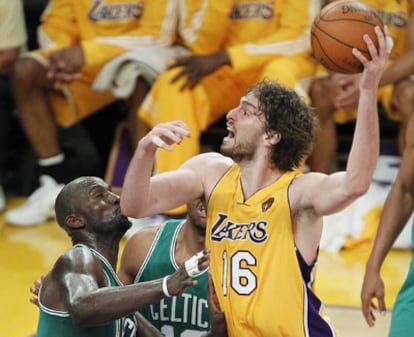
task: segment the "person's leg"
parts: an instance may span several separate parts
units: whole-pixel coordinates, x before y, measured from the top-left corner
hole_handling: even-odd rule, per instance
[[[12,76],[12,85],[16,108],[18,116],[24,131],[38,158],[47,158],[60,154],[60,149],[58,140],[57,127],[47,94],[50,90],[50,84],[46,78],[46,68],[38,62],[30,58],[23,58],[16,62]]]
[[[89,165],[76,159],[75,155],[63,152],[59,143],[58,126],[68,127],[74,124],[115,100],[113,96],[107,93],[97,94],[92,91],[91,84],[99,69],[84,69],[82,78],[66,86],[62,92],[57,92],[52,89],[52,85],[46,76],[46,58],[38,53],[32,53],[30,57],[26,57],[17,61],[12,76],[12,86],[18,117],[30,144],[33,148],[37,157],[40,187],[34,191],[25,204],[6,213],[6,221],[11,224],[22,226],[40,223],[54,216],[54,200],[57,194],[66,182],[78,176],[90,174]]]
[[[318,78],[313,81],[310,88],[310,95],[311,101],[319,120],[319,129],[315,138],[314,148],[312,153],[308,159],[308,163],[311,171],[330,173],[334,165],[334,160],[337,147],[337,138],[336,127],[333,115],[335,109],[329,95],[329,78]]]
[[[392,104],[394,104],[394,109],[398,114],[401,122],[398,137],[398,145],[401,156],[405,146],[405,136],[407,124],[409,119],[414,112],[414,80],[406,80],[400,82],[394,86],[394,88],[392,100]]]
[[[9,131],[10,119],[12,111],[12,102],[11,97],[10,82],[8,78],[4,77],[0,77],[0,212],[5,208],[5,193],[4,188],[6,169],[7,165],[8,147]]]
[[[149,131],[149,126],[145,122],[145,121],[140,119],[137,112],[145,98],[150,89],[150,86],[143,77],[139,77],[136,82],[136,86],[133,92],[130,97],[127,101],[129,109],[128,118],[128,124],[131,137],[132,147],[134,150],[139,140]]]

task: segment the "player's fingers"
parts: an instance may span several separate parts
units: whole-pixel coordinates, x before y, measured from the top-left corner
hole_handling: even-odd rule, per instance
[[[358,49],[354,48],[352,50],[353,55],[365,66],[366,65],[368,61],[367,59]]]
[[[178,57],[172,62],[168,65],[168,69],[174,68],[176,67],[185,66],[188,62],[188,57],[184,57],[186,56],[182,57]]]
[[[378,57],[378,51],[369,35],[367,34],[366,33],[363,37],[364,40],[366,44],[370,54],[371,58],[371,59],[376,60]]]
[[[365,302],[363,302],[362,305],[362,312],[365,319],[368,325],[371,327],[374,325],[375,321],[375,317],[370,307],[371,305]]]
[[[156,126],[151,133],[150,138],[151,136],[151,142],[158,147],[166,150],[171,151],[172,149],[171,145],[175,143],[180,144],[184,137],[190,137],[191,133],[186,125],[177,121],[178,122],[170,123],[172,122],[160,124]]]
[[[378,308],[379,312],[381,315],[385,315],[386,311],[386,307],[385,303],[384,298],[385,297],[381,296],[379,297],[378,298]]]
[[[188,72],[187,68],[184,68],[174,76],[170,81],[171,85],[172,84],[176,82],[182,78],[187,76]]]
[[[378,26],[376,26],[375,29],[374,28],[377,37],[378,45],[378,52],[375,48],[377,55],[387,54],[386,40],[386,36],[383,30]],[[372,56],[372,51],[371,54]]]

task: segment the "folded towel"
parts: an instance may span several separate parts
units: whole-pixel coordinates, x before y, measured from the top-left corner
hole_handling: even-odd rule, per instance
[[[142,47],[125,53],[107,63],[102,69],[96,78],[93,84],[93,90],[97,92],[108,91],[112,93],[115,97],[122,98],[128,98],[134,89],[136,83],[136,79],[141,75],[151,85],[156,79],[167,67],[169,63],[177,57],[187,54],[188,50],[181,46],[174,46],[172,47]]]

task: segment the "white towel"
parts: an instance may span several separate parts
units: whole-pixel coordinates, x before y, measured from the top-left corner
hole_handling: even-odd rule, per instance
[[[174,46],[172,47],[146,47],[138,48],[132,51],[127,52],[113,59],[104,66],[96,78],[93,84],[93,90],[97,92],[110,91],[115,97],[122,98],[128,98],[134,89],[137,77],[142,76],[151,85],[160,74],[165,70],[169,63],[177,57],[187,54],[188,50],[181,46]]]

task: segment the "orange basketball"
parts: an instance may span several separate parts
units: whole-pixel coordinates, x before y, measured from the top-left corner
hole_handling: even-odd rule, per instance
[[[363,66],[357,58],[352,53],[352,48],[357,48],[370,60],[370,55],[366,44],[363,38],[363,34],[368,34],[378,49],[378,43],[376,34],[374,30],[375,26],[379,26],[383,29],[383,23],[374,10],[365,4],[358,1],[346,0],[339,0],[330,3],[323,8],[313,22],[311,30],[311,45],[314,57],[323,65],[328,69],[334,72],[349,74],[363,71]]]

